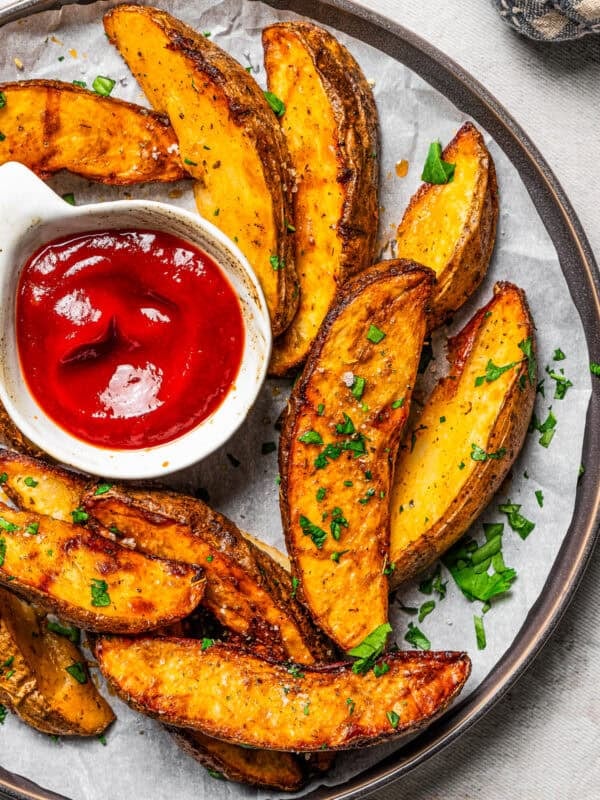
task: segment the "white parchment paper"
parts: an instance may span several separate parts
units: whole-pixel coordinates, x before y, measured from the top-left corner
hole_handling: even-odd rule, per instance
[[[587,352],[582,325],[559,267],[557,254],[516,169],[490,137],[485,138],[496,163],[500,194],[500,216],[496,249],[485,283],[454,322],[455,331],[490,297],[495,280],[511,280],[525,289],[537,326],[540,378],[558,346],[568,358],[557,364],[574,383],[564,400],[553,400],[554,384],[546,375],[545,396],[537,395],[537,417],[544,419],[551,405],[558,420],[556,434],[548,450],[538,444],[539,435],[530,435],[513,471],[513,479],[482,516],[482,521],[504,521],[496,506],[508,497],[522,505],[522,513],[537,524],[525,542],[505,525],[504,560],[519,573],[510,595],[499,601],[485,617],[487,648],[480,652],[476,647],[472,615],[481,613],[481,603],[469,603],[449,578],[447,596],[419,626],[436,649],[468,650],[473,660],[473,672],[464,693],[472,692],[511,645],[527,613],[541,591],[572,517],[590,387]],[[109,698],[118,717],[103,747],[99,741],[55,741],[26,727],[11,714],[0,731],[0,761],[2,766],[76,800],[189,799],[267,798],[279,795],[215,780],[180,750],[158,724],[130,710],[115,698]],[[382,148],[380,246],[384,254],[405,207],[417,185],[429,143],[435,139],[447,142],[466,117],[413,72],[375,49],[343,34],[337,34],[357,59],[373,85],[381,122]],[[143,104],[147,104],[134,79],[103,33],[102,14],[114,2],[103,2],[88,6],[69,6],[58,12],[47,12],[0,28],[0,81],[39,77],[86,81],[89,87],[98,73],[118,80],[112,95]],[[275,424],[287,398],[290,383],[270,381],[265,386],[247,424],[221,450],[195,468],[173,478],[173,485],[188,489],[206,488],[212,505],[255,534],[283,549],[276,483],[277,453],[261,455],[261,443],[278,440]],[[157,2],[228,50],[264,84],[260,31],[269,22],[296,17],[253,1],[227,0],[216,5],[206,0]],[[50,182],[59,193],[74,191],[77,203],[130,197],[150,197],[194,209],[190,183],[121,189],[98,186],[68,175],[59,175]],[[342,754],[324,783],[337,784],[367,768],[397,748],[398,744]],[[411,617],[400,606],[418,606],[428,599],[415,585],[403,589],[391,606],[396,639],[401,645]],[[401,158],[410,162],[407,177],[397,178],[394,167]],[[540,509],[533,492],[543,489],[544,505]],[[483,532],[478,522],[471,533],[481,541]],[[23,63],[23,70],[16,69],[15,57]]]

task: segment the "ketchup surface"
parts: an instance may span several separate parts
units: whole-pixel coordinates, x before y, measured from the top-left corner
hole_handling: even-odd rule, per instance
[[[86,233],[54,241],[40,248],[29,260],[21,273],[16,306],[16,333],[22,371],[35,400],[54,421],[76,437],[96,445],[120,449],[142,448],[165,443],[191,430],[219,406],[238,374],[244,343],[244,326],[238,296],[212,258],[187,242],[169,234],[150,230],[124,230]]]

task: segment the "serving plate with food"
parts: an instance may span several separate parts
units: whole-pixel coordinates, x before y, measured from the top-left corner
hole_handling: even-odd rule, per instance
[[[598,498],[592,427],[597,410],[597,275],[584,235],[542,158],[481,87],[412,35],[346,3],[263,3],[228,0],[220,4],[76,5],[38,14],[29,2],[5,15],[0,65],[0,201],[7,230],[21,248],[3,265],[2,435],[7,449],[0,451],[0,637],[3,756],[0,789],[15,797],[244,796],[272,797],[289,790],[323,798],[354,796],[402,773],[460,733],[508,689],[543,644],[574,591],[594,541]],[[244,373],[240,347],[252,337],[251,320],[269,318],[256,367]],[[235,392],[249,396],[241,424],[220,411]],[[57,222],[40,229],[42,198],[50,202]],[[59,429],[72,447],[58,453],[48,432]],[[86,447],[109,457],[83,464],[79,457]],[[237,269],[252,296],[246,301],[236,282]],[[186,452],[180,463],[164,448]]]

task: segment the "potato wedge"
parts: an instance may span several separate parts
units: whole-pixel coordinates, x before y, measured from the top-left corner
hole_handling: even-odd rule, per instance
[[[292,241],[285,222],[293,220],[292,191],[294,183],[287,146],[274,114],[257,84],[241,65],[211,41],[163,11],[149,7],[123,5],[109,10],[104,19],[106,33],[125,60],[154,108],[167,114],[178,138],[182,160],[196,181],[194,190],[198,211],[237,243],[258,276],[267,301],[274,335],[282,334],[293,318],[299,300]]]
[[[153,181],[168,182],[178,180],[186,176],[179,157],[177,139],[166,118],[145,108],[87,90],[65,82],[40,79],[0,84],[0,91],[5,97],[5,104],[0,110],[0,130],[4,136],[0,144],[0,164],[10,161],[21,162],[43,178],[64,169],[91,180],[107,184],[124,185]]]
[[[306,611],[296,598],[289,574],[266,553],[242,536],[234,523],[194,498],[163,491],[147,491],[112,487],[109,492],[99,495],[89,491],[83,502],[89,514],[107,528],[119,531],[119,535],[133,541],[141,552],[203,566],[207,580],[206,591],[202,602],[226,628],[245,637],[247,643],[265,644],[274,657],[308,664],[331,658],[332,648],[313,626]]]
[[[408,432],[398,457],[391,499],[391,532],[390,559],[395,565],[390,582],[395,586],[423,571],[460,538],[489,502],[508,473],[524,442],[534,403],[536,390],[534,326],[523,291],[509,283],[497,283],[491,301],[475,315],[460,333],[449,342],[449,374],[436,385],[414,425],[414,430]],[[489,371],[490,365],[502,368],[513,365],[500,374]],[[530,343],[532,358],[527,358],[522,348],[528,349],[524,342]]]
[[[325,30],[310,23],[296,21],[278,23],[265,28],[262,35],[268,87],[285,104],[285,112],[279,120],[288,145],[297,181],[297,191],[294,196],[295,258],[300,287],[300,303],[295,316],[286,332],[274,342],[270,373],[283,376],[304,362],[321,324],[333,303],[337,289],[350,277],[373,263],[378,223],[378,154],[377,111],[372,92],[359,66],[347,49]]]
[[[102,672],[118,694],[132,707],[170,724],[200,730],[204,733],[234,743],[277,750],[309,751],[345,749],[391,739],[421,727],[442,711],[460,691],[470,673],[470,660],[465,653],[395,652],[384,657],[390,671],[376,678],[372,671],[362,675],[355,674],[350,663],[300,669],[264,660],[246,651],[219,642],[204,650],[196,640],[112,637],[99,639],[95,651]]]
[[[389,543],[389,512],[388,495],[400,435],[406,421],[426,327],[426,307],[434,281],[433,272],[409,261],[388,261],[369,269],[349,282],[321,328],[302,375],[292,392],[281,436],[279,456],[281,479],[280,502],[288,550],[301,593],[316,623],[345,651],[359,644],[371,631],[387,621],[388,582],[385,573]]]
[[[8,707],[25,722],[43,733],[61,735],[93,736],[101,733],[116,719],[111,708],[99,693],[88,675],[83,655],[75,644],[68,639],[49,630],[31,606],[4,589],[0,589],[0,649],[3,665],[0,669],[0,702]],[[75,666],[77,678],[67,672]]]
[[[72,623],[91,631],[138,633],[168,624],[189,614],[201,602],[205,581],[201,568],[147,556],[129,550],[78,525],[73,525],[28,511],[16,511],[0,503],[0,583],[26,599],[30,599]]]
[[[498,192],[494,163],[481,135],[472,123],[466,122],[442,153],[443,160],[456,165],[453,181],[443,185],[424,183],[412,198],[397,231],[397,257],[412,259],[435,270],[437,278],[437,287],[432,297],[430,329],[439,326],[461,306],[480,284],[487,270],[495,242],[498,213]]]

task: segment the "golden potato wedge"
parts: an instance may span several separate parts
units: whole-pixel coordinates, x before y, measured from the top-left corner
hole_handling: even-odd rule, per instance
[[[472,123],[466,122],[443,152],[442,156],[445,161],[456,165],[453,181],[442,185],[424,183],[412,198],[397,231],[397,256],[414,260],[433,269],[437,277],[437,287],[432,296],[431,329],[439,326],[461,306],[480,284],[486,272],[495,242],[498,213],[498,192],[494,163],[481,135]]]
[[[355,674],[350,663],[313,667],[290,667],[261,659],[247,651],[217,642],[203,651],[201,642],[191,639],[104,637],[98,640],[95,651],[102,672],[118,694],[132,707],[176,726],[197,729],[208,735],[233,743],[277,750],[309,751],[345,749],[391,739],[421,727],[442,711],[460,691],[470,673],[470,661],[466,653],[394,652],[384,657],[389,670],[378,678],[372,671],[362,675]]]
[[[183,750],[208,769],[231,781],[241,782],[250,785],[289,791],[297,791],[307,782],[307,774],[302,768],[301,758],[293,754],[262,749],[246,748],[207,736],[200,731],[188,730],[181,728],[169,728],[169,731]]]
[[[74,525],[29,511],[16,511],[0,503],[0,583],[26,599],[30,599],[72,623],[92,631],[138,633],[168,624],[189,614],[201,600],[205,584],[201,567],[159,559],[133,552],[78,525]]]
[[[102,733],[115,719],[111,708],[98,692],[87,671],[83,655],[76,645],[68,639],[49,630],[31,606],[5,590],[0,588],[0,650],[2,661],[0,669],[0,702],[8,707],[25,722],[43,733],[61,735],[93,736]]]
[[[186,176],[179,157],[177,139],[166,118],[145,108],[87,90],[65,82],[40,79],[0,84],[0,93],[5,97],[5,104],[0,110],[0,132],[4,135],[0,144],[0,164],[10,161],[21,162],[43,178],[64,169],[91,180],[108,184],[125,185],[153,181],[168,182],[178,180]]]
[[[391,529],[390,560],[395,565],[390,582],[395,586],[423,571],[460,538],[489,502],[508,473],[524,442],[535,400],[536,380],[534,326],[523,291],[509,283],[497,283],[491,301],[475,315],[460,333],[449,342],[449,374],[438,383],[426,403],[412,431],[408,431],[397,460],[391,499]]]
[[[281,436],[279,458],[281,478],[280,503],[288,550],[301,593],[316,623],[345,651],[356,646],[374,629],[387,621],[388,582],[385,571],[389,544],[389,492],[398,444],[407,417],[426,327],[426,306],[435,280],[432,271],[408,261],[389,261],[369,269],[349,282],[321,328],[302,375],[292,392]]]
[[[289,574],[266,553],[241,535],[235,524],[199,500],[165,491],[148,491],[113,487],[108,492],[98,495],[91,490],[82,501],[88,513],[105,527],[132,541],[141,552],[188,563],[201,564],[205,571],[207,584],[202,604],[213,613],[221,624],[244,637],[250,643],[265,644],[273,656],[309,664],[332,657],[332,649],[311,623],[309,615],[298,601]]]
[[[295,316],[286,332],[274,342],[270,373],[283,376],[304,362],[320,326],[333,303],[337,289],[350,277],[373,263],[378,224],[378,150],[377,111],[372,92],[358,64],[349,52],[327,31],[308,22],[295,21],[278,23],[265,28],[262,35],[268,88],[286,105],[280,123],[287,142],[297,181],[297,191],[294,196],[295,258],[300,287],[300,303]]]
[[[250,263],[259,279],[267,301],[274,335],[282,333],[293,318],[298,302],[298,290],[292,242],[286,223],[292,220],[292,189],[294,185],[286,143],[275,116],[258,85],[242,66],[210,40],[161,10],[133,5],[123,5],[109,10],[104,19],[106,33],[125,60],[154,108],[167,114],[178,138],[182,160],[196,181],[194,190],[198,211],[236,242]]]

